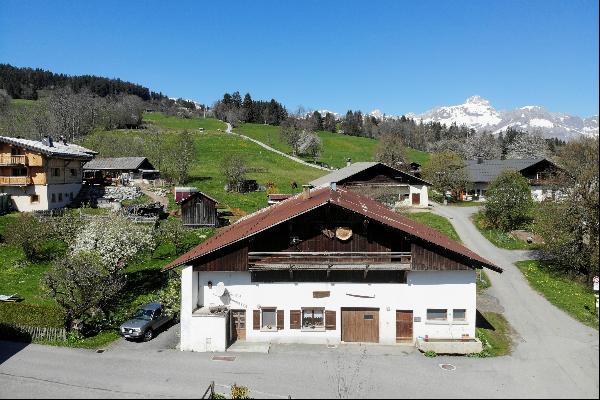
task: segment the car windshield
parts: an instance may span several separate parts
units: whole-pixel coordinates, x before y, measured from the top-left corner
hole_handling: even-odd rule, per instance
[[[153,312],[154,311],[150,310],[138,309],[133,316],[134,319],[150,320],[152,317]]]

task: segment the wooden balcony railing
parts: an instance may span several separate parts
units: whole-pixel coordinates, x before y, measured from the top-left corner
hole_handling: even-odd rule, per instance
[[[304,266],[305,270],[312,266],[317,269],[340,266],[362,266],[366,265],[375,266],[387,266],[391,268],[395,266],[401,269],[406,269],[400,266],[409,266],[412,261],[412,257],[411,252],[248,252],[249,265],[261,265],[280,266],[281,268],[297,266]]]
[[[30,185],[31,183],[31,178],[27,176],[0,176],[0,185],[8,185],[23,186]]]
[[[26,165],[27,161],[27,157],[24,155],[16,155],[0,154],[0,165],[5,166],[22,165]]]

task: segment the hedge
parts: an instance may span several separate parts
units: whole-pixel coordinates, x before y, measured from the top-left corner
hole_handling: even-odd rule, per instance
[[[65,323],[64,312],[60,309],[56,307],[43,306],[23,303],[10,303],[4,302],[0,304],[0,323],[23,326],[35,327],[58,328],[63,328]]]

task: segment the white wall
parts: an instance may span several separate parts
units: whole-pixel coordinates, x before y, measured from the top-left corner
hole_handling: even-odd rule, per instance
[[[408,194],[409,194],[408,198],[400,200],[398,206],[403,206],[416,207],[423,208],[428,207],[429,203],[428,202],[428,185],[409,185],[408,189]],[[420,194],[420,205],[412,205],[412,194]],[[406,191],[402,192],[406,194]]]
[[[82,183],[72,183],[70,184],[34,185],[29,185],[24,187],[4,186],[0,187],[0,193],[7,193],[11,195],[11,199],[18,211],[23,212],[54,209],[64,207],[71,203],[70,193],[73,193],[73,198],[75,198],[81,189]],[[31,203],[31,195],[38,195],[40,201]],[[62,201],[59,201],[58,193],[62,193]],[[52,194],[54,194],[55,202],[52,202]]]
[[[396,310],[413,310],[413,315],[422,321],[413,323],[414,338],[427,335],[433,338],[459,338],[464,334],[475,337],[476,298],[475,271],[412,271],[408,273],[407,284],[357,283],[252,283],[248,272],[195,272],[192,279],[191,268],[187,267],[182,278],[182,302],[182,350],[204,351],[199,338],[204,338],[202,320],[191,315],[192,310],[200,306],[227,305],[232,309],[246,309],[246,340],[279,343],[338,343],[341,339],[341,307],[368,307],[379,308],[379,324],[380,344],[396,344]],[[319,307],[336,311],[336,330],[313,332],[289,329],[289,310],[301,310],[304,307]],[[253,329],[253,311],[261,307],[276,307],[284,310],[284,329],[276,332],[264,332]],[[426,308],[448,308],[448,322],[426,322]],[[230,296],[216,297],[207,285],[210,280],[214,285],[223,281]],[[452,312],[454,308],[467,309],[467,322],[452,323]],[[331,291],[330,297],[314,299],[312,291]],[[189,291],[195,284],[197,275],[197,300]],[[349,295],[374,296],[374,298],[363,298]]]

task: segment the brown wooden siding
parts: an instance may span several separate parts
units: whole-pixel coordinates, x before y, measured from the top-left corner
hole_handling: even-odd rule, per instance
[[[416,243],[412,243],[412,270],[467,270],[471,269],[469,266],[455,259],[450,258],[449,254],[444,255],[433,250],[427,249]]]
[[[199,195],[198,195],[186,201],[181,206],[182,221],[184,226],[216,226],[218,221],[217,216],[216,204],[211,200]]]
[[[275,227],[258,235],[250,241],[249,252],[274,252],[278,251],[293,252],[309,251],[314,252],[390,252],[410,251],[410,245],[405,236],[402,234],[374,221],[370,221],[365,225],[365,218],[338,207],[332,206],[316,210],[308,215],[304,215]],[[352,229],[352,237],[348,240],[343,241],[334,237],[330,238],[324,234],[323,230],[334,232],[337,227],[346,227]],[[297,238],[300,242],[291,245],[292,238]],[[378,259],[371,262],[383,262],[387,260]],[[352,260],[337,260],[341,262],[347,262]],[[366,258],[364,262],[370,262]]]
[[[195,264],[195,270],[204,271],[246,271],[248,268],[248,248],[245,241],[243,241],[227,248],[217,251],[199,259]]]

